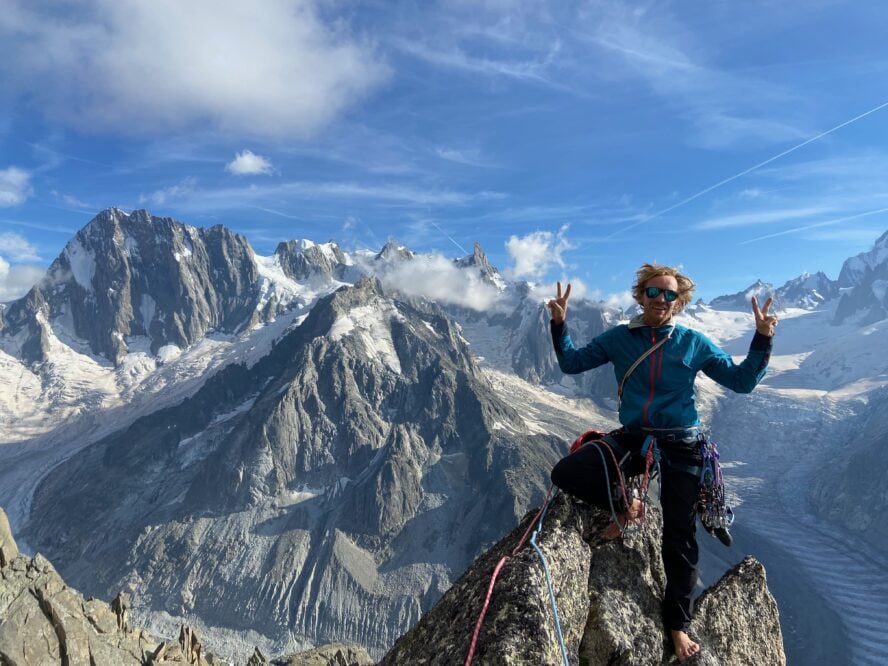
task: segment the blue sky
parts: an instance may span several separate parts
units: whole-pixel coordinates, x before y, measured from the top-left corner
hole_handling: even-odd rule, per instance
[[[261,3],[197,0],[43,2],[0,0],[0,301],[21,295],[78,229],[104,207],[140,208],[201,227],[220,223],[246,235],[259,254],[268,254],[285,238],[335,239],[347,249],[380,247],[391,236],[415,250],[460,256],[479,240],[494,265],[512,276],[543,282],[567,278],[600,297],[626,290],[639,263],[652,260],[684,266],[705,299],[740,290],[758,278],[780,284],[804,271],[822,270],[835,279],[844,259],[867,249],[888,227],[888,68],[886,12],[877,2],[540,2],[528,0],[425,0],[421,1],[265,0]]]

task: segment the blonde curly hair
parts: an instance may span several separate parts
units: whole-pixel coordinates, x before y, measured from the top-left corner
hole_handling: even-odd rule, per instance
[[[695,284],[691,279],[679,272],[678,268],[657,264],[644,263],[636,272],[636,281],[632,287],[632,295],[638,303],[642,303],[642,298],[645,284],[653,278],[661,276],[671,276],[675,278],[678,284],[678,298],[675,303],[673,312],[678,313],[691,302]]]

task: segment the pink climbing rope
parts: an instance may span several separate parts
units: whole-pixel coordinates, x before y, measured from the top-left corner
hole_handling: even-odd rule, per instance
[[[510,555],[504,556],[498,562],[492,574],[489,584],[485,600],[475,626],[468,654],[465,662],[465,666],[470,666],[472,661],[481,627],[489,605],[495,582],[500,571],[507,561],[517,553],[525,544],[528,536],[542,514],[549,501],[553,486],[550,486],[543,503],[536,515],[529,524],[524,534],[518,543],[512,551]]]

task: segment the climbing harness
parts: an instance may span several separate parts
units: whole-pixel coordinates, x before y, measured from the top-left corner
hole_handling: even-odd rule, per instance
[[[700,447],[700,451],[702,458],[699,489],[699,493],[695,508],[704,526],[711,532],[718,529],[726,529],[733,524],[734,516],[732,509],[727,505],[723,477],[720,464],[720,457],[715,442],[709,441],[702,441]]]
[[[569,665],[552,584],[547,561],[536,540],[542,530],[544,518],[551,501],[557,496],[558,490],[553,496],[552,491],[555,485],[551,485],[548,490],[542,506],[528,526],[518,543],[509,555],[502,557],[497,564],[491,576],[485,600],[475,626],[468,654],[465,662],[465,666],[471,665],[481,627],[488,608],[497,576],[507,561],[518,553],[525,544],[528,536],[535,525],[537,526],[531,537],[530,542],[540,557],[542,561],[554,618],[555,625],[564,666]]]
[[[644,523],[649,500],[649,483],[660,475],[660,449],[654,436],[647,435],[641,449],[645,462],[644,472],[627,481],[623,474],[623,465],[630,454],[626,452],[619,461],[613,449],[618,446],[615,440],[610,436],[615,433],[605,434],[591,429],[578,437],[569,449],[571,453],[587,444],[594,446],[601,457],[606,486],[609,490],[608,496],[612,518],[615,524],[620,525],[620,535],[636,533]],[[614,502],[621,503],[621,511],[628,511],[635,499],[641,500],[641,507],[637,516],[627,520],[625,524],[620,522]],[[603,450],[607,452],[616,469],[617,478],[611,481],[605,456]]]

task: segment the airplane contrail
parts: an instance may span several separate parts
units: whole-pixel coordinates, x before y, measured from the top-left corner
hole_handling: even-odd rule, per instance
[[[436,223],[433,221],[429,222],[434,226],[446,237],[455,245],[465,254],[471,254],[464,248],[456,241]]]
[[[888,101],[879,105],[815,136],[808,139],[803,142],[742,171],[696,193],[635,223],[617,230],[604,238],[609,239],[616,235],[629,230],[674,210],[722,186],[746,175],[811,143],[888,106]]]
[[[884,207],[878,209],[867,211],[860,213],[815,223],[808,225],[785,230],[746,240],[739,243],[739,245],[743,245],[780,236],[794,233],[820,227],[833,225],[837,223],[888,212],[888,207]]]

